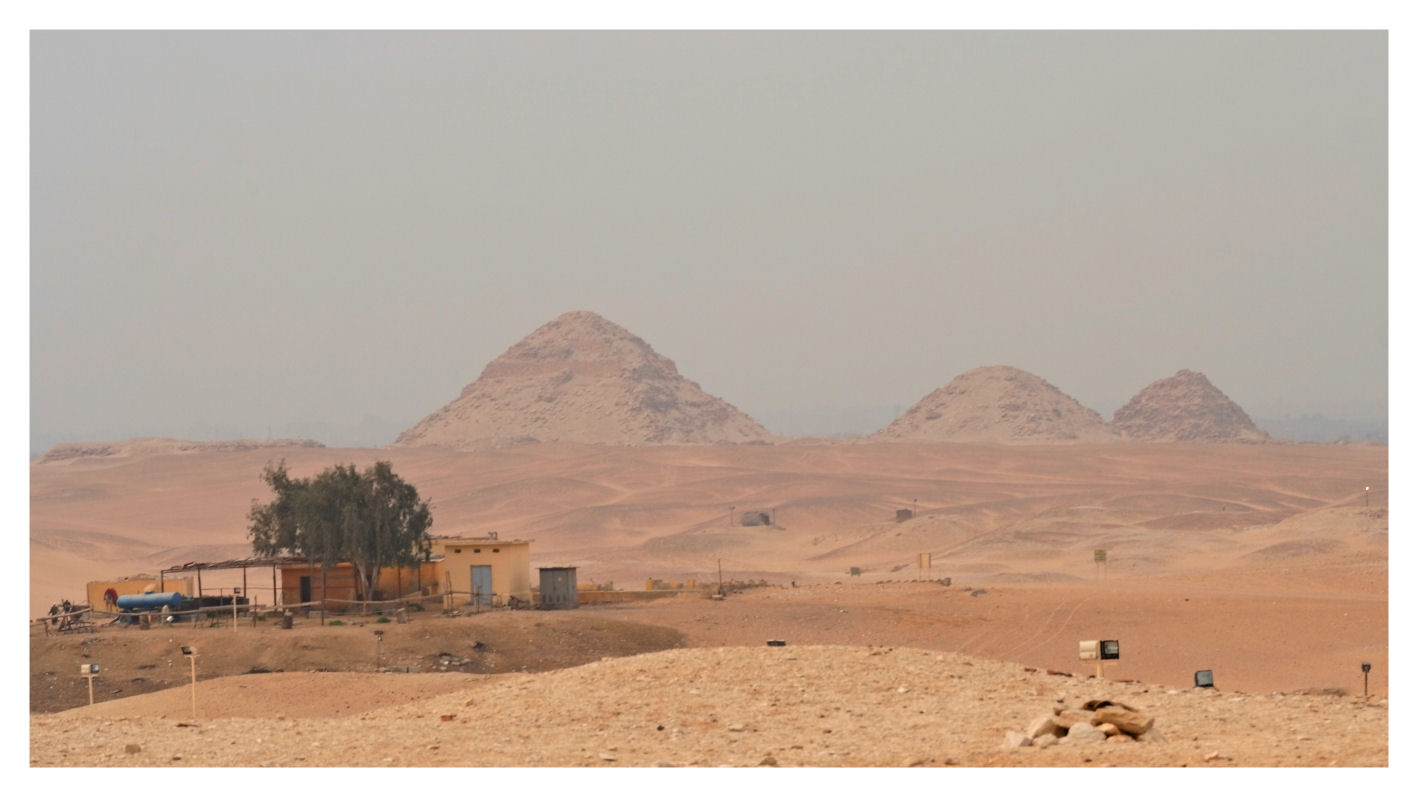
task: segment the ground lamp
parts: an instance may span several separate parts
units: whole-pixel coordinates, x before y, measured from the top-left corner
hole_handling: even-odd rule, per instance
[[[192,714],[194,720],[197,716],[196,687],[197,680],[195,662],[197,654],[197,648],[190,646],[184,645],[180,648],[183,655],[187,657],[190,663],[191,673],[191,696]]]
[[[80,674],[88,680],[89,705],[94,705],[93,679],[96,677],[100,670],[99,666],[95,664],[80,664]]]
[[[1214,688],[1213,671],[1209,670],[1199,670],[1194,673],[1194,683],[1196,688]]]
[[[1371,669],[1371,664],[1368,662],[1361,662],[1361,669],[1364,675],[1364,695],[1367,699],[1368,693],[1368,675]]]

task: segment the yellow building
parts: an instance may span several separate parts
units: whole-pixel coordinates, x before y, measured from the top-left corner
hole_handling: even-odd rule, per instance
[[[486,537],[440,537],[432,540],[434,552],[442,555],[443,587],[453,593],[451,606],[475,603],[484,606],[503,606],[514,600],[530,604],[532,596],[530,570],[530,540],[498,540],[494,534]]]

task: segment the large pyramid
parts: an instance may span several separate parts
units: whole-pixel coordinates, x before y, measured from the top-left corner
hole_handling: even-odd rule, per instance
[[[1183,369],[1173,376],[1156,381],[1144,388],[1114,414],[1113,425],[1126,438],[1150,441],[1171,442],[1201,441],[1212,442],[1261,442],[1270,438],[1256,426],[1244,410],[1218,389],[1201,373]]]
[[[556,441],[626,445],[655,444],[753,443],[770,441],[773,437],[758,423],[728,403],[704,392],[697,384],[681,376],[671,360],[656,353],[645,341],[592,312],[567,312],[533,332],[485,367],[480,377],[463,389],[460,396],[400,435],[394,445],[460,448]]]
[[[1008,366],[986,366],[967,371],[923,398],[876,436],[887,438],[941,441],[979,442],[1107,441],[1116,439],[1116,435],[1098,413],[1083,406],[1038,376]]]

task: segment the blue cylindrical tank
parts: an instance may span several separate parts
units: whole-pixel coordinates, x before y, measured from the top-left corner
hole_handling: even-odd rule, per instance
[[[116,604],[120,610],[147,609],[159,609],[166,606],[178,607],[184,599],[181,593],[173,592],[169,593],[152,593],[124,595],[118,597]]]

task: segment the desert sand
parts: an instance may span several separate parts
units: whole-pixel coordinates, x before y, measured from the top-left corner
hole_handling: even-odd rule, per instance
[[[340,633],[368,648],[368,627],[207,629],[204,644],[232,647],[225,665],[203,663],[213,700],[196,727],[177,727],[187,704],[180,671],[161,675],[175,641],[122,628],[79,637],[31,639],[31,763],[40,766],[325,765],[757,765],[770,756],[780,766],[1207,766],[1385,766],[1387,762],[1388,625],[1387,448],[1372,446],[1157,444],[990,445],[890,443],[626,447],[556,444],[462,452],[430,448],[164,451],[44,462],[31,467],[31,611],[37,617],[59,598],[81,596],[84,583],[182,563],[246,556],[245,515],[252,499],[266,499],[257,475],[266,462],[283,457],[297,476],[337,463],[387,459],[434,504],[435,534],[500,534],[532,541],[532,566],[575,565],[581,582],[640,589],[647,578],[708,583],[718,577],[767,584],[714,602],[693,594],[640,604],[449,618],[423,616],[390,632],[390,662],[419,673],[377,673],[368,656],[342,653]],[[1002,734],[1063,699],[1107,697],[1154,711],[1169,740],[1166,750],[1111,744],[1101,758],[1076,750],[999,751]],[[104,707],[72,709],[84,683],[67,672],[85,653],[114,661]],[[1119,638],[1125,654],[1098,679],[1077,656],[1078,639]],[[377,692],[408,698],[355,700],[298,714],[288,695]],[[347,735],[376,720],[398,726],[398,741],[364,749]],[[121,726],[143,737],[143,755],[114,750],[105,730]],[[274,662],[251,657],[293,647],[282,633],[303,635],[306,659]],[[694,680],[723,693],[718,714],[687,698]],[[748,509],[769,513],[772,526],[730,525]],[[1212,668],[1219,690],[1193,690],[1192,672]],[[502,656],[461,652],[480,637],[496,641]],[[470,659],[450,672],[436,672],[442,651]],[[488,724],[486,708],[511,712],[520,720]],[[329,686],[354,677],[380,679],[378,687]],[[558,658],[533,655],[545,646],[574,651]],[[400,635],[429,631],[398,654]],[[192,745],[207,732],[236,742]],[[1373,664],[1365,699],[1359,661]],[[929,572],[916,567],[920,552],[933,554]],[[1098,547],[1108,550],[1106,571],[1093,561]],[[66,698],[46,703],[51,686]]]

